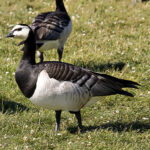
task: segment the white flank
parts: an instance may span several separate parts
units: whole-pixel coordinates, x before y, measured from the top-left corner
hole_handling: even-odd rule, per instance
[[[66,41],[72,30],[72,21],[70,21],[68,25],[69,26],[66,26],[61,34],[59,39],[57,40],[39,40],[35,42],[38,43],[45,43],[40,47],[39,51],[42,52],[46,50],[49,50],[55,48],[55,49],[62,48],[63,48]]]
[[[93,97],[88,101],[84,107],[87,107],[95,103],[100,100],[102,100],[106,97],[103,96],[99,97],[98,95],[97,97]]]
[[[28,26],[17,25],[11,30],[14,31],[13,34],[15,38],[17,38],[21,39],[26,40],[28,36],[30,30]],[[18,31],[17,29],[21,29],[20,28],[22,29]]]
[[[59,38],[60,43],[59,48],[63,47],[66,41],[72,30],[72,22],[71,19],[68,25],[69,26],[66,26],[60,36],[60,40]]]
[[[42,52],[46,50],[49,50],[55,48],[57,49],[59,46],[59,40],[39,40],[35,42],[38,43],[45,43],[40,47],[39,51]]]
[[[56,79],[50,78],[45,70],[44,70],[39,74],[38,78],[35,91],[33,95],[30,99],[33,103],[39,106],[52,109],[55,110],[59,110],[76,111],[80,110],[83,106],[84,107],[89,100],[90,98],[90,93],[87,88],[81,87],[76,84],[66,81],[57,81]]]

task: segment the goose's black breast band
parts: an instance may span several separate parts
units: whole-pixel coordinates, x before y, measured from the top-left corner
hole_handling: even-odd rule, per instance
[[[38,72],[35,72],[31,69],[33,68],[26,68],[22,69],[18,68],[16,72],[15,77],[16,81],[22,92],[27,98],[30,98],[33,94],[36,88],[36,84],[38,76]]]

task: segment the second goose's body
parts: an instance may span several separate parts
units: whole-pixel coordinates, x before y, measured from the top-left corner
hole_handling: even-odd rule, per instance
[[[43,60],[43,52],[46,50],[53,49],[53,48],[57,49],[58,54],[59,58],[59,61],[61,61],[64,47],[64,45],[66,41],[72,30],[72,22],[64,6],[63,0],[56,0],[56,11],[52,12],[46,12],[42,13],[37,16],[36,16],[34,20],[30,26],[34,32],[34,33],[36,40],[36,48],[38,51],[41,63]]]
[[[59,130],[60,119],[61,111],[66,110],[72,113],[75,113],[78,123],[79,127],[82,128],[82,124],[81,120],[80,109],[98,100],[104,96],[112,95],[116,94],[120,94],[128,96],[134,96],[130,93],[121,89],[124,88],[136,88],[137,83],[132,81],[120,79],[110,76],[103,74],[96,73],[86,69],[73,65],[65,63],[57,62],[50,61],[36,64],[35,59],[35,52],[36,46],[34,37],[34,33],[32,32],[31,28],[26,25],[16,25],[13,29],[7,36],[10,37],[20,36],[24,37],[24,42],[21,43],[24,44],[24,53],[15,75],[16,81],[23,94],[28,98],[35,104],[39,106],[48,108],[52,109],[56,111],[56,130]],[[23,33],[23,35],[20,34]]]

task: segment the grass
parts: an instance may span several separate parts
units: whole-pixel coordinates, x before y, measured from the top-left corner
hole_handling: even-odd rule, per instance
[[[30,24],[34,18],[38,13],[55,9],[55,3],[51,0],[29,0],[25,1],[21,0],[0,0],[0,63],[0,129],[0,150],[34,150],[57,149],[85,149],[94,150],[98,149],[113,150],[150,150],[150,59],[150,10],[150,3],[139,3],[135,6],[132,0],[75,0],[66,0],[65,4],[73,22],[73,30],[65,46],[63,61],[85,67],[97,72],[101,72],[121,78],[135,81],[141,84],[141,88],[137,90],[132,89],[128,90],[137,96],[133,98],[117,95],[108,97],[87,108],[85,108],[81,111],[83,120],[83,124],[85,127],[85,133],[81,134],[76,130],[77,123],[75,117],[67,112],[63,112],[61,123],[61,131],[56,134],[54,130],[55,126],[55,115],[54,111],[36,107],[27,99],[23,96],[17,86],[14,78],[14,74],[22,55],[17,44],[19,40],[4,39],[5,35],[10,31],[15,24],[22,23]],[[55,50],[45,52],[45,60],[58,60],[56,50]]]

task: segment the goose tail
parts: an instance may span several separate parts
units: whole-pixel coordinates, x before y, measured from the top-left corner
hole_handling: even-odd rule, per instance
[[[140,86],[138,83],[130,80],[118,79],[120,78],[113,77],[105,74],[101,74],[95,73],[95,74],[98,78],[97,82],[95,83],[91,89],[92,95],[95,96],[105,96],[110,95],[119,94],[127,96],[134,97],[134,95],[129,92],[123,90],[123,88],[133,88],[138,89],[138,86]]]

